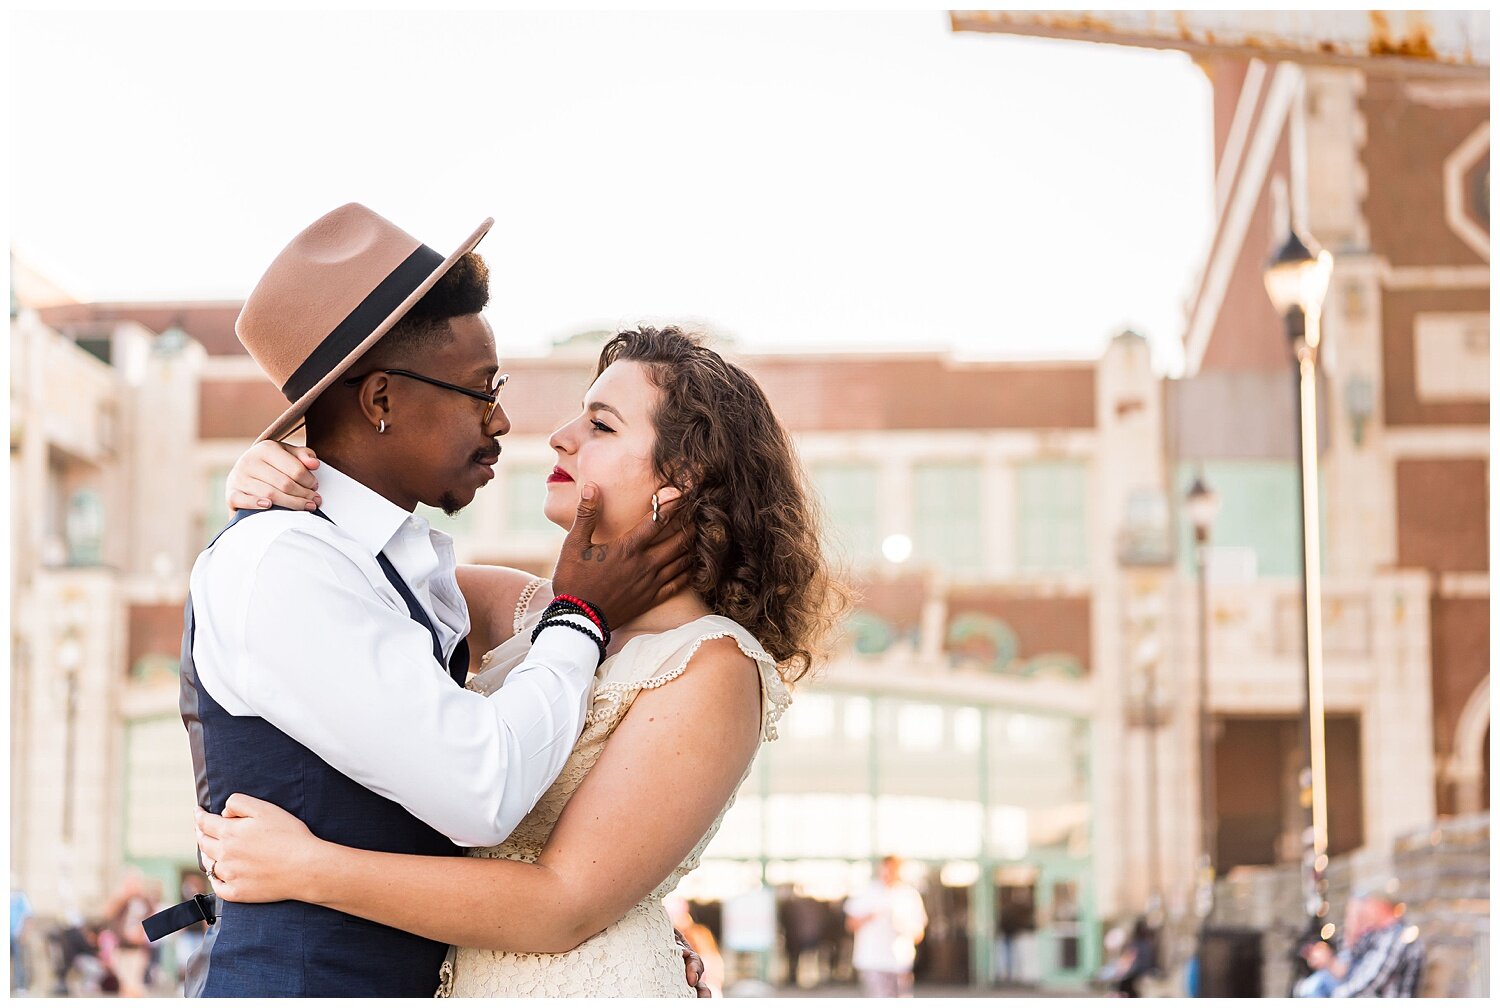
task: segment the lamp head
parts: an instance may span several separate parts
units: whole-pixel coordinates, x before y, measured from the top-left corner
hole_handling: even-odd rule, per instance
[[[1189,517],[1200,540],[1205,540],[1219,510],[1220,502],[1217,494],[1208,486],[1200,473],[1195,479],[1187,494],[1186,501]]]
[[[1295,306],[1308,313],[1320,310],[1328,287],[1333,260],[1329,252],[1311,247],[1293,230],[1279,250],[1274,254],[1264,270],[1264,282],[1272,304],[1283,318]]]
[[[152,345],[152,352],[159,356],[171,356],[183,348],[191,338],[181,323],[180,319],[175,321],[158,335]]]

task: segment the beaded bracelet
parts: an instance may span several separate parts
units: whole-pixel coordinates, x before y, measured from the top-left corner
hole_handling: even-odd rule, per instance
[[[590,629],[588,625],[565,617],[554,617],[541,621],[533,630],[533,644],[535,638],[543,630],[552,626],[569,626],[588,637],[597,645],[602,644],[597,634]]]
[[[568,627],[586,636],[597,646],[599,653],[599,663],[602,664],[606,656],[605,645],[603,641],[592,633],[582,625],[571,620],[560,618],[544,618],[534,629],[531,636],[531,643],[535,644],[537,638],[544,629],[551,627]]]
[[[603,637],[607,640],[606,630],[590,617],[588,613],[580,607],[571,603],[561,602],[554,602],[544,610],[543,618],[561,615],[575,615],[586,621]]]
[[[532,632],[533,643],[544,624],[549,625],[567,624],[574,627],[599,643],[604,643],[602,636],[593,624],[585,621],[579,614],[571,612],[554,611],[545,613],[542,618]],[[572,620],[568,617],[578,617]]]
[[[607,625],[598,614],[596,609],[586,603],[580,603],[572,600],[572,596],[553,600],[543,612],[543,618],[553,615],[562,614],[574,614],[588,620],[599,632],[607,644],[612,635]]]
[[[587,616],[600,627],[607,641],[612,634],[609,625],[602,612],[597,607],[583,599],[573,595],[563,594],[555,597],[554,602],[570,603],[583,610],[582,614]]]

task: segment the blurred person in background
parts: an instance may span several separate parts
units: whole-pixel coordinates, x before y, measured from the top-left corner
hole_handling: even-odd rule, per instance
[[[1339,981],[1332,968],[1338,962],[1342,971],[1347,972],[1350,953],[1348,946],[1338,947],[1331,941],[1325,942],[1315,939],[1307,941],[1301,946],[1299,954],[1311,971],[1293,985],[1292,996],[1296,998],[1326,998],[1331,996]],[[1346,943],[1349,935],[1346,930],[1344,937]],[[1327,952],[1320,950],[1319,946],[1323,947]]]
[[[1307,936],[1299,951],[1299,956],[1307,963],[1310,973],[1295,983],[1292,996],[1299,998],[1321,998],[1330,997],[1342,977],[1346,975],[1352,959],[1353,947],[1368,929],[1364,913],[1364,901],[1352,896],[1347,903],[1342,933],[1337,938],[1338,945],[1322,941],[1316,932]]]
[[[16,994],[28,994],[30,984],[28,955],[25,946],[25,937],[32,914],[32,908],[28,897],[19,884],[17,877],[13,873],[10,900],[10,938],[11,972],[10,991]]]
[[[1425,949],[1419,937],[1417,928],[1406,924],[1401,913],[1401,906],[1384,886],[1361,891],[1352,898],[1346,917],[1345,953],[1336,953],[1327,943],[1319,942],[1309,947],[1305,957],[1316,975],[1327,974],[1319,986],[1323,989],[1331,988],[1326,997],[1417,997],[1425,964]]]
[[[1141,996],[1137,985],[1142,977],[1157,970],[1157,955],[1156,938],[1145,917],[1138,917],[1109,973],[1110,979],[1118,996],[1135,998]]]
[[[93,995],[118,989],[118,984],[104,963],[104,953],[101,947],[102,927],[73,912],[48,934],[48,944],[53,958],[54,980],[51,996],[64,996]]]
[[[1023,885],[1006,885],[1001,887],[996,909],[998,918],[996,925],[995,980],[1010,983],[1017,983],[1029,979],[1023,968],[1022,951],[1026,934],[1035,929],[1035,918],[1032,887]]]
[[[805,977],[804,959],[810,953],[813,959],[813,973],[817,972],[819,955],[824,944],[828,921],[828,909],[826,905],[808,896],[797,887],[792,887],[778,903],[778,914],[786,960],[786,986],[814,986],[817,979],[816,975],[811,982]]]
[[[835,983],[851,982],[856,978],[852,966],[853,933],[848,929],[845,910],[849,897],[845,896],[827,904],[828,920],[821,949],[822,976]]]
[[[149,943],[141,922],[157,911],[144,879],[138,870],[132,869],[127,872],[120,889],[105,911],[106,931],[109,936],[108,964],[117,978],[121,997],[147,997],[146,980],[151,958]]]
[[[848,900],[844,909],[847,926],[854,936],[853,962],[865,997],[911,997],[916,947],[923,939],[928,921],[921,895],[900,877],[902,860],[892,854],[881,860],[877,877],[865,889]]]
[[[724,962],[713,934],[708,927],[693,918],[687,900],[675,894],[664,899],[664,905],[671,919],[674,928],[683,941],[698,954],[703,963],[702,986],[707,987],[712,997],[723,997]]]
[[[1130,934],[1123,924],[1115,924],[1104,933],[1102,941],[1103,951],[1103,962],[1090,981],[1094,986],[1105,988],[1113,985],[1124,948]]]

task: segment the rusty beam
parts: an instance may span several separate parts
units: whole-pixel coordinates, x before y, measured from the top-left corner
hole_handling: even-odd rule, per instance
[[[956,11],[949,13],[954,32],[989,32],[1185,51],[1195,55],[1227,55],[1350,67],[1368,72],[1408,76],[1455,76],[1487,79],[1489,70],[1489,14],[1481,11]]]

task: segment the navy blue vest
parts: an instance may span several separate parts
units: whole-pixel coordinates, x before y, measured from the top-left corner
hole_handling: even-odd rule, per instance
[[[447,945],[331,909],[305,903],[238,904],[220,900],[218,918],[185,970],[187,996],[273,997],[282,996],[433,996]],[[200,806],[218,814],[235,791],[270,801],[297,816],[320,838],[355,848],[418,855],[458,855],[462,850],[390,799],[383,798],[330,767],[314,753],[259,717],[230,715],[199,685],[192,659],[194,626],[191,594],[185,609],[180,706],[190,740]],[[406,602],[412,618],[429,630],[439,664],[443,664],[437,634],[425,611],[382,553],[377,557],[386,576]],[[456,682],[462,683],[468,667],[467,641],[460,642],[448,667]],[[241,510],[224,531],[243,518],[265,512]],[[356,670],[350,669],[350,690],[360,689]]]

